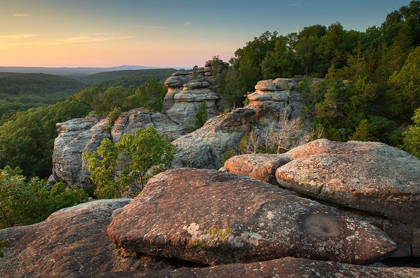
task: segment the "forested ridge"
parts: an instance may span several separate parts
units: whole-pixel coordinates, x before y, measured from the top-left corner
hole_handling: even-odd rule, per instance
[[[338,21],[329,26],[315,25],[303,28],[300,32],[283,35],[267,31],[237,50],[228,67],[219,75],[215,76],[220,94],[233,107],[242,106],[247,93],[254,91],[254,86],[259,80],[280,77],[298,77],[303,79],[299,84],[306,118],[316,127],[323,130],[324,137],[338,141],[356,140],[365,141],[379,141],[404,149],[420,158],[420,1],[416,0],[387,15],[385,22],[380,26],[369,27],[365,32],[344,29]],[[35,177],[47,178],[52,170],[51,159],[57,123],[95,113],[110,117],[113,122],[121,112],[142,106],[154,111],[161,111],[166,89],[160,82],[175,70],[167,69],[162,72],[140,75],[119,76],[120,73],[105,73],[92,76],[88,82],[99,85],[86,88],[64,100],[52,105],[35,108],[9,115],[0,127],[0,168],[4,168],[0,175],[1,184],[10,184],[18,178],[17,184],[24,184],[29,188],[23,196],[27,196],[33,190],[42,196],[50,196],[48,192],[43,190],[45,183]],[[75,203],[87,197],[73,188]],[[0,199],[8,195],[13,186],[0,189]],[[20,75],[0,74],[0,80],[10,78],[19,79]],[[57,186],[55,195],[66,194],[61,185]],[[21,219],[13,222],[19,224],[33,222]],[[46,205],[50,209],[61,206],[55,203]],[[117,78],[112,81],[105,80],[111,76]]]
[[[254,86],[259,80],[280,77],[291,77],[298,76],[305,77],[299,85],[305,107],[305,112],[308,119],[313,121],[315,127],[322,127],[326,138],[338,141],[356,140],[369,141],[379,141],[402,148],[420,157],[419,135],[415,136],[413,130],[419,127],[418,117],[420,104],[420,1],[416,0],[388,14],[384,23],[380,26],[369,27],[365,32],[344,29],[338,21],[329,26],[319,25],[308,26],[298,33],[291,33],[287,35],[280,35],[276,32],[265,32],[235,52],[235,57],[230,60],[232,65],[221,78],[220,93],[234,105],[241,105],[244,92],[252,92]]]

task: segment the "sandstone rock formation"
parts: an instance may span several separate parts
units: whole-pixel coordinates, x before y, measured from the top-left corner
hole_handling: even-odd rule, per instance
[[[172,75],[165,83],[168,88],[168,92],[165,98],[164,108],[167,112],[168,116],[174,121],[179,124],[188,125],[188,121],[196,114],[199,105],[204,101],[207,107],[206,111],[209,119],[219,114],[219,108],[217,105],[217,101],[221,98],[215,91],[215,78],[212,72],[219,74],[222,72],[222,66],[227,66],[230,64],[219,60],[209,60],[206,63],[204,68],[197,68],[195,73],[177,72]],[[213,64],[218,63],[218,69],[213,72]]]
[[[386,258],[394,252],[396,245],[382,232],[377,228],[317,202],[301,198],[290,192],[272,185],[249,178],[213,170],[187,169],[173,169],[152,178],[142,193],[138,196],[120,213],[114,217],[108,229],[108,234],[113,242],[118,246],[141,253],[163,257],[174,258],[211,265],[241,262],[253,262],[274,259],[288,256],[353,263],[370,263]]]
[[[369,266],[352,265],[333,262],[316,261],[305,259],[301,259],[289,257],[275,260],[245,264],[237,264],[221,265],[204,268],[191,268],[169,269],[153,272],[125,272],[107,273],[99,277],[115,278],[148,277],[211,278],[215,277],[224,278],[258,277],[262,278],[283,277],[370,277],[375,278],[379,277],[386,278],[397,278],[420,277],[420,269],[410,268],[369,267]]]
[[[106,233],[106,228],[110,222],[113,211],[128,204],[131,199],[116,199],[114,200],[102,200],[83,204],[55,212],[45,221],[33,225],[9,228],[0,230],[0,237],[8,243],[3,247],[4,258],[0,259],[0,277],[95,277],[99,274],[105,272],[137,270],[155,270],[167,267],[177,267],[181,265],[159,258],[155,258],[148,256],[138,256],[134,253],[121,249],[116,249],[114,245],[109,239]]]
[[[57,181],[65,181],[69,186],[76,185],[86,188],[93,186],[90,181],[89,174],[85,169],[82,157],[83,152],[96,150],[98,146],[100,146],[102,139],[110,137],[109,133],[105,132],[106,127],[108,124],[108,120],[94,114],[83,119],[75,119],[62,123],[57,123],[58,131],[58,136],[54,142],[54,150],[52,158],[53,169],[52,170],[53,174],[49,177],[49,181],[52,185]]]
[[[206,62],[205,67],[198,68],[196,77],[193,72],[181,71],[176,72],[164,82],[169,89],[164,102],[165,114],[158,112],[154,113],[142,108],[137,108],[121,114],[113,125],[110,134],[107,131],[109,123],[107,119],[97,116],[89,116],[84,119],[75,119],[62,123],[57,124],[59,134],[54,143],[53,164],[52,174],[48,180],[51,185],[58,181],[64,181],[68,186],[76,185],[85,189],[93,186],[90,181],[89,174],[82,158],[84,152],[96,150],[103,138],[111,138],[113,142],[118,142],[124,134],[133,133],[137,129],[142,129],[152,125],[160,134],[164,134],[173,140],[185,134],[190,119],[194,118],[200,104],[204,101],[207,105],[207,117],[212,118],[220,113],[216,103],[220,98],[214,89],[215,81],[212,71],[213,59]],[[229,65],[218,59],[219,67],[217,73],[221,72],[223,66]]]
[[[257,83],[255,93],[248,95],[250,104],[244,108],[234,110],[226,115],[217,116],[208,121],[202,128],[177,139],[172,143],[178,148],[178,152],[172,164],[173,168],[187,167],[200,168],[217,169],[221,167],[223,155],[231,148],[236,149],[236,146],[243,136],[247,135],[254,132],[262,143],[264,143],[268,134],[279,133],[286,123],[298,120],[302,115],[300,111],[302,105],[299,100],[299,92],[278,91],[285,86],[279,84],[295,84],[291,79],[279,79],[274,80],[264,80]],[[303,127],[293,144],[299,144],[299,141],[306,132]]]
[[[367,142],[355,142],[339,143],[321,139],[307,144],[280,155],[246,155],[234,157],[225,162],[224,168],[229,172],[252,177],[275,184],[274,172],[277,178],[277,182],[282,186],[327,202],[349,212],[364,220],[377,226],[388,234],[398,245],[397,257],[419,256],[420,250],[420,245],[413,235],[419,233],[420,217],[417,212],[420,207],[420,160],[405,152],[381,143]],[[357,213],[353,210],[343,208],[343,206],[359,209]]]

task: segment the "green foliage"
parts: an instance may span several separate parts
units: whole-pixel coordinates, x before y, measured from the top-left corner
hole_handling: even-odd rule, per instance
[[[414,121],[414,125],[410,126],[407,131],[406,130],[403,134],[403,147],[404,149],[412,154],[417,157],[420,158],[420,106],[415,112],[415,114],[412,119]]]
[[[369,124],[367,119],[363,119],[357,127],[355,133],[349,138],[350,140],[359,141],[375,141],[378,139],[374,137],[373,138],[372,132],[373,134],[373,129]]]
[[[403,66],[399,71],[395,71],[389,79],[388,85],[389,83],[390,88],[387,92],[386,96],[388,103],[389,110],[392,114],[392,116],[398,117],[404,119],[409,119],[416,108],[420,106],[420,47],[416,47],[409,55]]]
[[[235,150],[232,148],[231,148],[223,155],[222,166],[223,166],[228,159],[235,156],[236,154]]]
[[[192,132],[200,128],[204,125],[207,120],[207,115],[206,108],[207,110],[207,105],[205,101],[203,101],[199,106],[194,118],[189,121],[189,124],[191,124],[194,126],[187,128],[187,132]]]
[[[56,123],[86,116],[90,110],[86,105],[73,100],[70,100],[45,107],[34,108],[23,112],[18,113],[9,121],[0,126],[0,168],[4,168],[7,164],[13,167],[20,167],[23,171],[23,175],[31,177],[36,176],[43,177],[47,177],[51,174],[52,164],[51,159],[53,151],[54,139],[57,135],[56,127]]]
[[[0,74],[0,116],[4,122],[11,117],[14,113],[27,110],[31,108],[53,104],[64,100],[68,97],[86,87],[86,85],[72,79],[54,75],[44,74],[27,74],[9,73],[7,74]]]
[[[115,118],[116,109],[123,112],[138,107],[144,107],[152,111],[160,111],[163,106],[163,100],[167,90],[163,84],[152,79],[147,81],[141,86],[137,88],[131,85],[129,88],[121,87],[112,87],[104,88],[101,86],[97,86],[93,88],[89,88],[82,91],[75,95],[76,100],[89,105],[96,114],[106,115],[109,116],[112,112]]]
[[[75,186],[68,190],[63,183],[57,183],[48,192],[46,181],[35,178],[29,180],[21,174],[23,172],[18,168],[13,169],[7,165],[0,173],[0,229],[18,225],[25,225],[35,223],[43,220],[48,217],[51,213],[65,207],[71,206],[83,202],[87,201],[87,194]]]
[[[116,71],[99,73],[83,77],[79,79],[82,83],[90,85],[100,85],[104,87],[118,87],[120,86],[128,88],[131,86],[141,86],[149,80],[154,79],[159,81],[163,81],[167,79],[176,69],[169,68],[167,69],[153,69],[131,70]]]
[[[98,198],[120,198],[124,193],[128,191],[130,186],[134,189],[134,193],[141,191],[150,176],[164,170],[164,167],[172,161],[173,157],[176,152],[176,148],[160,135],[153,127],[150,126],[143,130],[136,130],[134,136],[130,134],[123,135],[122,140],[114,145],[109,139],[104,139],[100,147],[94,152],[85,153],[83,158],[88,162],[88,169],[91,175],[91,180],[95,183],[97,187],[94,193]],[[117,169],[121,172],[117,175],[114,175]],[[154,166],[152,173],[148,172]]]

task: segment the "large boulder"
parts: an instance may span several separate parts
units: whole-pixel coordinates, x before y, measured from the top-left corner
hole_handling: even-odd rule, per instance
[[[361,264],[378,261],[391,255],[395,250],[395,244],[379,229],[339,211],[316,202],[298,197],[291,192],[254,179],[212,170],[186,169],[173,169],[160,174],[152,178],[142,193],[133,200],[123,211],[114,217],[107,231],[112,241],[119,247],[142,253],[212,265],[229,263],[262,261],[290,256]]]
[[[282,186],[323,200],[374,213],[405,223],[412,223],[420,226],[420,180],[420,160],[406,152],[382,143],[372,142],[359,142],[351,141],[346,143],[332,142],[325,139],[321,139],[296,148],[286,154],[292,161],[280,167],[276,171],[277,182]]]
[[[180,168],[185,167],[219,169],[222,163],[223,155],[231,148],[236,148],[236,144],[240,141],[242,137],[250,132],[252,120],[255,114],[255,110],[246,108],[239,108],[224,116],[217,116],[207,121],[203,127],[189,134],[183,136],[172,142],[177,148],[177,152],[171,165],[172,168]]]
[[[103,272],[145,270],[155,270],[174,266],[163,259],[138,255],[134,252],[121,249],[116,249],[114,244],[110,241],[106,233],[106,228],[111,221],[111,217],[114,211],[128,204],[132,199],[115,199],[113,200],[102,200],[82,204],[55,212],[47,220],[33,225],[9,228],[0,230],[0,238],[7,242],[3,249],[4,258],[0,259],[0,277],[94,277]]]
[[[334,206],[376,226],[389,235],[399,245],[394,257],[408,257],[413,256],[420,257],[420,242],[415,235],[420,234],[419,221],[416,214],[418,207],[418,191],[420,186],[419,169],[419,160],[404,152],[380,143],[355,142],[341,143],[324,140],[317,140],[280,155],[254,154],[235,156],[226,161],[224,165],[225,170],[231,173],[248,176],[275,184],[279,184],[275,178],[275,172],[286,174],[289,179],[279,181],[281,185],[321,200],[332,206]],[[337,184],[337,179],[347,186],[335,187],[331,191],[331,187]],[[347,197],[349,201],[343,200],[343,195]],[[360,198],[364,203],[359,204]]]
[[[405,278],[420,277],[420,269],[401,267],[389,268],[391,267],[375,267],[328,262],[287,257],[280,259],[268,261],[245,264],[235,264],[221,265],[204,268],[191,268],[169,269],[153,272],[125,272],[107,273],[99,276],[105,278],[157,277],[158,277],[201,278],[225,277],[228,278],[255,277],[265,278],[280,277],[370,277],[375,278],[379,277],[386,278]]]

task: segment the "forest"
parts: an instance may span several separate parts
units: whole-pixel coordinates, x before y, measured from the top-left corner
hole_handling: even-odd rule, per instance
[[[280,77],[301,77],[298,88],[301,93],[306,118],[313,123],[314,128],[322,128],[324,137],[337,141],[357,140],[364,141],[379,141],[405,150],[420,158],[420,1],[411,1],[410,4],[388,14],[381,26],[369,27],[365,32],[346,30],[338,21],[329,26],[314,25],[303,28],[300,32],[283,35],[268,31],[248,42],[234,53],[229,66],[216,78],[219,84],[218,91],[232,108],[242,106],[247,94],[254,91],[254,86],[259,80]],[[1,93],[0,110],[5,117],[0,126],[0,166],[2,170],[0,176],[0,204],[6,209],[5,199],[19,183],[26,190],[22,196],[46,196],[47,203],[38,205],[38,210],[51,211],[68,204],[54,203],[63,194],[76,203],[86,199],[86,195],[76,188],[64,190],[62,185],[56,185],[53,192],[46,190],[44,179],[50,175],[52,167],[51,160],[54,139],[57,135],[55,124],[92,113],[101,114],[115,120],[121,112],[142,106],[154,111],[160,111],[167,88],[160,82],[176,70],[167,69],[163,70],[138,71],[143,75],[117,73],[101,73],[73,83],[70,87],[63,86],[66,80],[62,79],[51,90],[52,95],[65,95],[64,91],[83,86],[82,90],[60,102],[47,106],[36,98],[42,98],[36,85],[32,87],[24,82],[26,75],[0,74],[0,82],[6,82],[4,88],[11,88]],[[6,108],[11,103],[18,103],[20,92],[33,97],[31,101],[34,105]],[[4,226],[17,225],[39,221],[29,217],[2,223]],[[15,92],[13,86],[22,86]],[[13,113],[31,107],[29,110]],[[15,201],[16,211],[20,209]],[[9,204],[9,212],[14,211]]]

